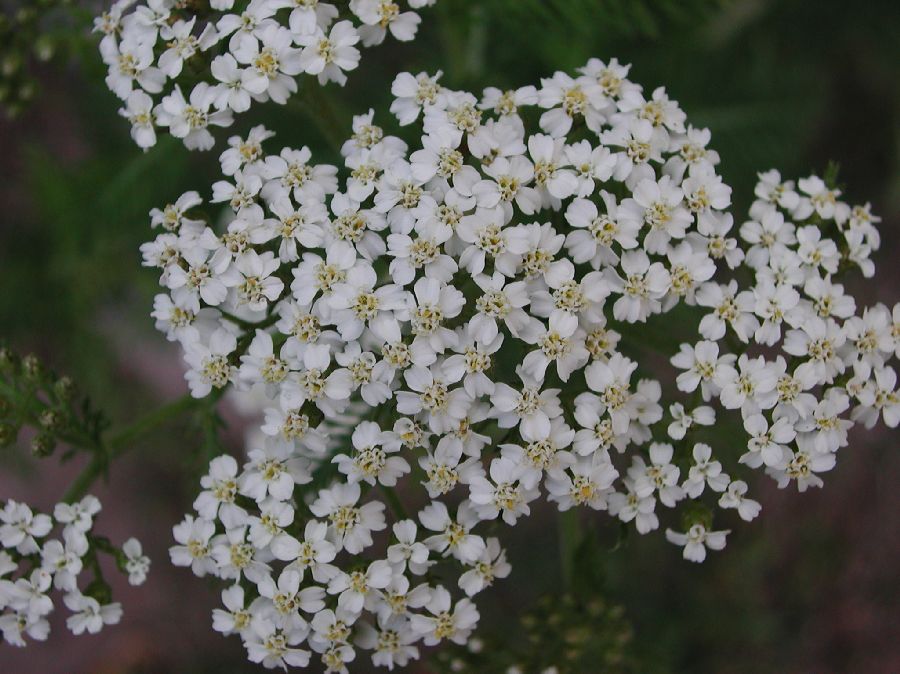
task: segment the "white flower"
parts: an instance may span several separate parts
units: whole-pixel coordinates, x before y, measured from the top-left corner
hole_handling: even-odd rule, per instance
[[[585,371],[585,377],[589,389],[598,393],[599,398],[611,420],[613,432],[617,434],[626,433],[634,411],[634,403],[630,386],[630,379],[638,364],[619,354],[615,354],[608,362],[596,361],[590,364]]]
[[[673,440],[681,440],[694,425],[698,425],[709,426],[715,424],[715,412],[713,408],[708,406],[699,406],[689,411],[685,410],[684,406],[680,403],[674,403],[669,407],[669,412],[673,420],[667,429],[667,433]]]
[[[759,344],[772,345],[781,340],[781,325],[784,321],[793,326],[799,325],[802,321],[804,315],[799,307],[800,295],[795,289],[787,285],[776,286],[769,282],[764,281],[758,284],[753,292],[756,300],[755,314],[763,319],[753,336]]]
[[[686,304],[695,304],[695,290],[712,277],[715,272],[715,264],[705,251],[696,251],[690,243],[684,242],[670,248],[667,254],[671,284],[671,293],[666,304],[673,304],[683,297]]]
[[[500,515],[507,524],[514,525],[519,516],[530,514],[528,503],[536,498],[538,493],[535,488],[528,488],[522,481],[526,468],[509,459],[500,457],[492,460],[489,469],[489,478],[480,475],[473,478],[470,484],[470,499],[474,505],[475,512],[481,519],[490,520]]]
[[[877,421],[880,413],[887,427],[896,428],[900,422],[900,396],[896,390],[897,378],[894,368],[887,367],[874,370],[874,381],[860,391],[858,398],[861,405],[853,410],[853,419],[863,419],[867,428],[872,428]]]
[[[241,75],[241,86],[255,96],[265,95],[280,104],[285,104],[291,94],[296,92],[297,84],[293,78],[304,70],[300,51],[292,47],[294,37],[289,30],[273,24],[265,27],[258,35],[259,39],[244,40],[238,48],[232,50],[235,60],[246,67],[247,76]]]
[[[355,450],[354,455],[339,454],[331,461],[337,464],[340,471],[348,476],[350,482],[364,481],[370,484],[380,484],[392,487],[402,475],[410,471],[410,467],[406,460],[398,456],[390,456],[400,450],[400,443],[393,440],[390,434],[382,431],[375,422],[363,422],[355,428],[352,437],[352,443]]]
[[[237,482],[238,492],[259,502],[268,496],[284,502],[292,497],[295,484],[303,484],[311,480],[306,460],[295,455],[293,445],[279,440],[267,439],[261,448],[250,450],[248,454],[249,462],[244,466],[244,470]]]
[[[696,443],[692,451],[693,463],[689,470],[688,479],[681,485],[688,497],[694,499],[698,498],[707,484],[714,492],[722,492],[729,484],[729,476],[722,472],[722,464],[718,461],[712,460],[712,450],[709,445],[702,443]]]
[[[292,536],[283,532],[274,538],[271,544],[271,550],[277,559],[290,562],[289,568],[294,568],[301,572],[310,570],[314,579],[319,582],[328,581],[335,569],[330,564],[336,557],[337,549],[333,543],[327,540],[328,525],[311,519],[305,526],[303,541],[299,541]]]
[[[576,229],[567,235],[566,244],[573,261],[578,264],[589,261],[595,270],[606,264],[616,264],[620,258],[613,247],[615,243],[622,249],[632,249],[638,246],[637,235],[640,229],[640,223],[633,219],[618,218],[618,207],[614,195],[603,190],[599,194],[605,206],[605,213],[601,214],[594,202],[584,198],[573,199],[566,211],[566,221]]]
[[[216,567],[214,572],[220,579],[240,581],[243,577],[253,583],[258,583],[270,570],[259,551],[248,538],[248,531],[249,527],[242,523],[237,526],[227,529],[224,534],[217,535],[211,541],[211,555]]]
[[[362,262],[354,266],[347,272],[346,281],[335,286],[328,303],[336,312],[334,319],[342,337],[346,342],[358,339],[367,326],[382,340],[388,342],[400,341],[400,326],[395,313],[407,308],[407,296],[398,285],[384,285],[376,289],[377,275],[372,267]]]
[[[750,221],[743,224],[740,229],[741,238],[754,245],[746,252],[746,262],[751,268],[758,269],[768,264],[772,255],[785,251],[788,247],[796,242],[795,229],[792,223],[786,222],[782,213],[773,208],[767,208],[763,212],[760,222]]]
[[[92,634],[98,633],[104,625],[116,624],[121,620],[122,610],[120,603],[108,604],[101,606],[97,600],[92,597],[83,595],[76,591],[65,596],[64,601],[66,605],[73,613],[66,621],[67,626],[76,636],[85,632]]]
[[[445,436],[438,443],[433,453],[423,457],[419,460],[419,464],[425,472],[428,479],[424,483],[428,491],[430,498],[437,498],[453,490],[458,483],[469,484],[477,477],[483,477],[483,469],[473,456],[462,461],[463,451],[463,443],[457,438]]]
[[[249,524],[248,539],[256,548],[264,548],[270,545],[276,537],[284,533],[285,529],[294,522],[295,512],[291,504],[271,498],[267,498],[259,504],[260,515],[245,516],[245,521]]]
[[[465,502],[459,507],[456,518],[451,517],[445,504],[439,501],[435,501],[418,513],[420,521],[426,529],[438,533],[425,540],[425,544],[437,552],[451,554],[460,561],[466,563],[473,563],[482,555],[485,548],[485,542],[481,537],[468,533],[478,520],[477,516],[471,506]]]
[[[758,198],[768,202],[777,204],[788,211],[792,211],[797,208],[800,200],[799,196],[794,189],[795,185],[794,181],[786,181],[782,182],[780,173],[773,169],[766,172],[758,174],[759,180],[755,188],[755,193]]]
[[[128,580],[131,585],[142,585],[146,579],[150,564],[150,559],[143,552],[140,542],[135,538],[130,538],[123,543],[122,551],[125,556],[125,569],[128,574]]]
[[[616,159],[608,148],[601,146],[593,147],[589,141],[583,140],[565,147],[565,154],[567,159],[576,175],[577,185],[575,194],[580,197],[584,197],[593,193],[596,183],[609,181],[616,166]]]
[[[391,565],[386,560],[377,560],[369,565],[365,571],[360,570],[349,573],[341,572],[330,581],[328,588],[328,594],[338,594],[338,607],[350,613],[359,613],[367,601],[371,602],[375,596],[375,591],[387,587],[391,580],[393,573]]]
[[[349,484],[338,484],[330,489],[320,491],[316,500],[310,505],[310,509],[316,517],[327,517],[330,522],[329,531],[336,546],[352,554],[356,554],[372,544],[371,532],[383,530],[386,526],[384,518],[384,504],[374,501],[357,507],[361,494],[359,483]]]
[[[669,290],[671,283],[670,275],[661,262],[652,262],[643,250],[625,252],[621,257],[622,276],[615,270],[609,267],[606,279],[613,292],[622,295],[614,302],[613,313],[616,319],[632,323],[646,321],[650,314],[657,313],[661,310],[661,300]]]
[[[474,281],[484,293],[475,301],[476,314],[471,320],[469,324],[475,338],[484,343],[493,342],[498,334],[498,320],[502,322],[514,337],[524,336],[530,333],[525,329],[534,325],[533,321],[523,309],[530,302],[525,282],[508,283],[505,277],[498,272],[492,276],[480,275],[474,276]]]
[[[355,642],[360,647],[373,650],[372,661],[373,665],[390,669],[396,667],[406,667],[410,660],[419,658],[419,650],[413,645],[420,637],[409,626],[408,622],[400,618],[392,617],[386,619],[378,618],[378,629],[364,623],[360,625],[360,630]]]
[[[43,568],[35,568],[29,575],[21,577],[13,582],[4,581],[6,598],[5,603],[11,608],[16,611],[25,613],[30,616],[41,617],[48,615],[53,609],[53,603],[48,594],[50,590],[52,581],[52,574]]]
[[[608,506],[607,500],[613,491],[612,486],[619,473],[603,454],[597,454],[592,458],[580,457],[570,466],[565,469],[552,470],[548,476],[546,484],[550,500],[556,501],[560,510],[567,510],[574,506],[587,506],[595,510],[605,510]]]
[[[414,39],[421,18],[413,11],[400,12],[396,4],[387,0],[352,0],[351,5],[352,11],[366,24],[360,28],[360,35],[365,46],[382,43],[388,30],[397,40],[408,41]]]
[[[0,546],[9,549],[13,548],[19,553],[25,555],[37,552],[39,548],[36,539],[45,537],[53,527],[51,518],[43,514],[34,514],[26,504],[9,500],[0,512]]]
[[[48,637],[50,626],[47,620],[38,616],[33,616],[19,612],[7,612],[0,616],[0,630],[3,634],[3,638],[8,644],[19,647],[23,647],[27,644],[22,636],[26,635],[37,641],[45,641]]]
[[[306,622],[299,611],[314,614],[324,608],[325,589],[317,586],[312,586],[301,589],[300,584],[303,575],[295,569],[287,567],[279,574],[276,582],[271,575],[266,574],[257,583],[259,597],[250,604],[249,611],[260,619],[267,619],[272,622],[280,629],[288,633],[303,631],[306,627]]]
[[[185,61],[191,58],[199,50],[204,49],[212,43],[216,36],[214,27],[208,24],[200,38],[192,34],[195,25],[196,17],[192,17],[189,21],[178,20],[171,24],[162,24],[159,34],[168,47],[159,57],[157,62],[160,70],[169,78],[174,79],[181,73]]]
[[[823,239],[821,230],[817,226],[811,225],[798,228],[796,233],[798,241],[798,254],[803,264],[814,269],[820,268],[830,274],[837,273],[840,256],[837,246],[831,239]]]
[[[187,100],[177,85],[172,94],[166,96],[154,111],[159,125],[167,127],[172,135],[183,140],[188,149],[208,150],[214,146],[214,140],[208,126],[228,126],[233,122],[230,110],[210,111],[217,97],[217,90],[202,81],[194,87]]]
[[[755,306],[754,294],[748,290],[738,292],[737,282],[732,280],[727,286],[712,282],[704,284],[696,293],[697,304],[714,309],[702,319],[699,328],[700,334],[707,340],[718,341],[724,337],[729,326],[741,342],[748,342],[760,323],[753,314]]]
[[[441,89],[437,82],[441,75],[440,71],[434,76],[430,76],[426,73],[420,73],[414,76],[409,73],[399,73],[392,83],[391,90],[394,100],[390,107],[390,112],[396,115],[401,125],[409,125],[417,119],[423,107],[434,105],[438,100]]]
[[[411,617],[411,628],[422,635],[425,645],[432,646],[446,639],[458,644],[464,644],[480,617],[478,612],[474,605],[466,598],[460,600],[454,605],[448,591],[439,585],[432,594],[432,598],[425,607],[431,615],[416,614]]]
[[[836,199],[841,195],[840,190],[832,190],[827,187],[824,180],[817,176],[811,176],[807,178],[803,178],[798,181],[798,186],[801,192],[809,196],[812,205],[819,216],[825,219],[830,219],[836,217],[837,203]]]
[[[489,538],[484,552],[478,561],[474,564],[473,568],[460,575],[459,586],[470,598],[492,584],[494,580],[507,577],[511,571],[511,566],[506,560],[505,551],[500,548],[498,538]]]
[[[775,387],[777,383],[777,375],[774,366],[762,357],[752,358],[743,353],[738,359],[736,368],[729,364],[723,365],[717,372],[715,382],[721,389],[720,398],[722,405],[727,409],[742,408],[746,413],[756,409],[769,409],[775,405],[777,398]]]
[[[284,632],[276,628],[274,624],[268,621],[254,621],[247,633],[244,641],[250,662],[260,663],[268,669],[279,667],[286,669],[288,665],[295,667],[308,667],[311,652],[293,647],[302,641],[302,632]]]
[[[740,517],[746,521],[752,521],[759,513],[762,507],[757,501],[750,499],[745,496],[748,490],[747,483],[741,480],[737,480],[731,482],[723,493],[718,502],[719,506],[723,508],[732,508],[737,509]]]
[[[327,35],[321,29],[315,32],[295,35],[295,42],[303,47],[299,63],[304,72],[317,76],[321,85],[331,80],[343,85],[346,81],[346,76],[343,71],[354,70],[358,65],[361,53],[355,46],[361,38],[350,21],[341,21],[334,24]]]
[[[446,433],[464,419],[471,400],[463,388],[452,389],[448,388],[448,379],[440,368],[434,365],[431,369],[416,365],[404,372],[404,380],[412,391],[401,391],[396,394],[398,411],[402,414],[425,414],[430,428],[434,433]]]
[[[439,86],[437,76],[402,74],[395,79],[393,111],[403,125],[420,122],[406,141],[387,134],[372,110],[356,116],[339,167],[314,163],[309,147],[265,153],[263,127],[229,141],[211,197],[223,214],[200,220],[196,192],[151,215],[163,231],[141,251],[166,290],[154,301],[157,325],[186,352],[190,389],[200,397],[235,384],[234,402],[259,411],[243,463],[219,456],[202,480],[194,516],[177,525],[172,560],[233,586],[214,620],[217,631],[240,634],[251,658],[268,666],[306,665],[314,652],[326,672],[344,672],[363,650],[377,666],[402,666],[420,654],[414,644],[468,640],[478,614],[468,599],[457,604],[430,572],[437,561],[444,586],[472,596],[510,571],[498,537],[486,538],[486,519],[515,524],[542,494],[561,511],[580,506],[602,511],[645,534],[659,528],[657,500],[694,525],[686,534],[668,533],[692,560],[724,545],[726,532],[711,532],[705,507],[735,509],[748,521],[760,510],[732,469],[762,470],[784,487],[795,479],[800,489],[820,485],[854,422],[900,422],[895,381],[899,308],[872,307],[859,313],[834,270],[871,272],[879,239],[867,207],[852,208],[815,181],[803,182],[801,198],[778,174],[763,174],[748,221],[734,234],[730,189],[720,178],[708,131],[693,128],[663,87],[647,91],[627,80],[627,66],[592,60],[574,77],[558,73],[538,87],[476,95]],[[347,23],[333,4],[258,0],[220,24],[234,61],[222,60],[209,113],[290,95],[297,67],[341,79],[343,66],[356,66],[356,42],[377,42],[389,31],[404,39],[416,21],[387,0],[353,0]],[[58,584],[77,588],[70,573],[82,561],[76,535],[50,542],[34,538]],[[745,425],[747,448],[736,453],[707,443],[718,406]],[[38,576],[19,584],[13,613],[32,603],[46,613],[46,581]],[[140,12],[148,40],[183,18],[179,7]],[[675,337],[674,387],[654,372],[666,363],[641,348],[663,349]],[[2,627],[14,641],[41,626],[27,620]],[[11,547],[28,539],[5,527]],[[527,107],[542,107],[538,130]],[[415,521],[402,514],[414,502]],[[388,533],[387,503],[395,518]]]
[[[78,502],[74,503],[60,503],[55,506],[53,517],[58,522],[70,525],[74,529],[82,533],[88,532],[92,527],[94,516],[100,512],[102,506],[99,500],[95,497],[91,495],[87,495]]]
[[[153,65],[154,56],[152,45],[144,43],[124,42],[118,44],[114,41],[102,40],[100,46],[101,56],[110,69],[105,82],[112,92],[121,99],[127,98],[136,85],[148,93],[154,94],[161,92],[166,75]]]
[[[87,553],[90,546],[87,538],[82,532],[70,527],[66,527],[63,533],[63,542],[56,540],[51,540],[46,543],[41,551],[42,568],[53,575],[54,587],[61,590],[70,592],[77,589],[77,578],[83,568],[83,558]]]
[[[215,524],[208,520],[193,517],[188,514],[182,522],[173,528],[173,536],[179,544],[170,548],[170,557],[174,566],[190,566],[194,574],[201,577],[215,570],[215,562],[211,556],[210,542],[215,530]]]
[[[649,230],[643,241],[644,249],[649,253],[662,254],[671,240],[684,238],[691,219],[690,213],[682,205],[684,195],[682,189],[674,185],[667,175],[657,182],[650,180],[642,180],[636,186],[633,198],[623,200],[619,209],[619,217],[624,220],[630,220],[638,223]]]
[[[654,512],[657,500],[651,495],[640,496],[635,490],[635,485],[630,479],[626,478],[622,480],[627,493],[616,492],[610,495],[608,499],[609,510],[611,515],[616,516],[624,523],[634,521],[638,532],[644,534],[658,528],[659,524],[658,518]]]
[[[824,483],[817,473],[830,471],[835,465],[836,461],[834,453],[821,451],[816,446],[814,437],[802,434],[797,437],[797,451],[793,452],[791,458],[784,467],[770,468],[769,471],[778,482],[779,488],[784,488],[792,481],[796,481],[798,491],[803,492],[810,487],[822,487]]]
[[[387,560],[395,565],[399,564],[407,567],[413,574],[422,575],[433,563],[429,558],[429,549],[425,544],[417,540],[417,526],[413,520],[402,520],[393,525],[392,530],[397,542],[387,548]]]
[[[678,533],[670,529],[666,529],[666,538],[674,544],[683,547],[683,555],[684,559],[695,562],[705,561],[707,549],[714,550],[720,550],[724,548],[726,543],[726,537],[730,530],[720,531],[708,531],[703,525],[698,523],[691,526],[687,533]]]
[[[840,388],[832,388],[827,390],[822,400],[817,404],[812,416],[797,423],[796,428],[799,433],[798,440],[798,446],[801,438],[823,453],[833,453],[847,444],[847,432],[854,422],[840,417],[848,410],[850,403],[849,397]]]
[[[720,355],[719,348],[715,342],[709,341],[702,341],[693,346],[686,344],[681,344],[679,353],[671,358],[672,364],[677,368],[686,371],[679,374],[676,379],[677,388],[684,392],[693,392],[700,385],[703,399],[708,400],[713,396],[719,394],[720,386],[715,382],[723,377],[724,368],[734,362],[734,356],[730,354]]]
[[[252,616],[245,606],[244,591],[240,585],[233,585],[223,590],[221,597],[225,609],[214,609],[212,613],[214,630],[226,635],[238,632],[239,633],[247,631],[250,627]]]
[[[157,141],[156,133],[154,128],[155,120],[153,109],[154,105],[151,97],[143,91],[135,90],[128,94],[125,107],[119,110],[119,114],[127,119],[131,124],[131,137],[141,149],[147,149],[155,145]]]
[[[757,468],[762,464],[771,467],[783,466],[789,455],[788,444],[792,442],[796,436],[794,428],[787,418],[778,419],[770,426],[764,416],[760,414],[754,414],[744,418],[744,427],[750,437],[748,452],[741,456],[740,462],[745,463],[751,467]]]
[[[571,373],[580,368],[588,361],[590,354],[583,345],[583,333],[578,326],[578,319],[572,315],[561,311],[552,313],[549,319],[549,326],[543,333],[536,336],[536,343],[539,349],[528,353],[522,363],[522,370],[537,380],[543,380],[549,363],[555,363],[558,375],[563,382],[568,381]]]
[[[300,408],[306,401],[311,401],[324,412],[332,413],[343,407],[352,390],[352,374],[345,368],[331,369],[330,347],[326,344],[310,344],[304,349],[302,359],[303,371],[288,379],[282,388],[281,403],[291,409]]]
[[[504,383],[497,384],[491,396],[491,402],[497,411],[498,425],[502,428],[511,428],[517,426],[524,439],[538,439],[546,436],[550,431],[550,421],[562,413],[559,401],[559,389],[541,389],[542,381],[529,376],[520,365],[516,371],[522,381],[522,385],[519,391]]]
[[[634,456],[632,465],[628,470],[628,475],[634,482],[634,488],[639,496],[650,496],[655,490],[658,494],[659,499],[663,504],[671,508],[684,497],[684,491],[678,484],[680,469],[672,463],[674,449],[672,445],[661,443],[652,443],[649,448],[650,465],[645,464],[644,459],[639,456]],[[700,456],[704,454],[701,449]]]
[[[606,99],[603,89],[597,82],[585,77],[574,79],[564,73],[556,72],[552,78],[542,80],[538,95],[538,105],[548,110],[542,114],[539,124],[542,129],[554,137],[561,137],[567,135],[575,120],[584,120],[589,128],[596,129],[602,119],[601,110],[605,107]]]

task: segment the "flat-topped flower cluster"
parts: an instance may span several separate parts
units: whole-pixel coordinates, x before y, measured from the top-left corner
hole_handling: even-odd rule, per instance
[[[165,129],[191,150],[209,150],[215,143],[210,127],[230,127],[236,115],[244,113],[255,103],[270,101],[283,105],[298,89],[297,79],[301,74],[316,76],[321,85],[331,81],[344,85],[347,72],[357,68],[360,58],[359,46],[368,47],[382,43],[388,33],[400,41],[414,40],[421,18],[414,10],[435,4],[436,0],[406,0],[410,10],[391,0],[354,0],[329,3],[310,0],[212,0],[204,10],[197,3],[174,0],[118,0],[95,21],[95,30],[105,35],[100,43],[101,56],[110,70],[105,83],[125,104],[119,113],[131,123],[133,140],[144,150],[156,144],[158,129]]]
[[[559,72],[536,87],[473,94],[445,89],[436,77],[403,73],[394,80],[392,113],[421,131],[414,145],[382,133],[370,112],[354,119],[352,136],[343,146],[344,169],[314,163],[308,148],[264,151],[272,134],[260,127],[230,142],[211,200],[223,213],[213,224],[196,216],[203,199],[193,191],[151,214],[158,236],[142,248],[146,264],[160,268],[163,288],[153,311],[159,329],[184,346],[188,385],[197,398],[230,386],[268,397],[260,442],[250,447],[245,463],[225,455],[213,460],[192,514],[176,527],[172,562],[224,580],[223,607],[214,613],[214,629],[242,637],[250,659],[268,666],[306,666],[315,653],[329,672],[343,672],[361,649],[379,666],[402,666],[443,639],[465,644],[480,617],[471,597],[511,572],[499,539],[484,532],[494,519],[513,526],[542,496],[557,507],[601,510],[645,533],[684,518],[665,534],[694,562],[725,545],[727,530],[713,529],[714,510],[752,521],[761,507],[747,492],[754,468],[800,490],[821,485],[854,421],[896,426],[900,417],[892,359],[900,349],[900,306],[859,307],[837,278],[856,267],[869,277],[879,240],[870,208],[842,203],[838,189],[815,176],[792,183],[773,171],[761,174],[749,220],[735,228],[708,130],[694,128],[662,87],[649,93],[627,79],[628,65],[592,60],[573,77]],[[670,354],[674,382],[651,378],[641,354],[672,321],[697,327],[697,338]],[[736,426],[727,446],[711,446],[705,429],[717,423]],[[333,422],[342,415],[352,417],[352,433]],[[408,517],[395,485],[416,513]]]
[[[48,618],[55,608],[51,593],[54,589],[63,594],[63,601],[70,613],[65,625],[75,634],[96,634],[106,625],[119,623],[122,613],[121,604],[99,601],[92,589],[97,580],[97,556],[101,551],[112,554],[132,585],[141,585],[146,578],[150,562],[143,554],[140,542],[133,538],[126,541],[121,550],[113,549],[107,540],[93,535],[94,518],[101,509],[101,503],[94,496],[88,496],[75,503],[58,503],[51,515],[34,512],[27,504],[9,500],[0,511],[0,630],[6,643],[15,646],[26,646],[26,637],[35,640],[46,640],[50,630]],[[88,570],[94,573],[93,582],[87,584],[81,580]]]

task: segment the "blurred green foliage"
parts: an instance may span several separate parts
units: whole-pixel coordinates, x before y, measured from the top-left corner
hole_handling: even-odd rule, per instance
[[[850,200],[871,200],[885,217],[883,260],[896,251],[900,144],[900,21],[895,0],[850,3],[834,0],[444,0],[425,12],[419,39],[409,45],[390,42],[367,53],[345,89],[332,86],[284,107],[265,105],[230,131],[240,133],[261,122],[278,133],[278,145],[310,145],[319,160],[337,162],[336,152],[318,118],[327,102],[329,123],[348,129],[351,116],[371,108],[388,132],[402,132],[387,113],[392,79],[398,70],[444,72],[443,82],[451,87],[520,86],[581,65],[591,56],[634,64],[630,76],[649,90],[662,85],[680,102],[693,126],[709,126],[726,181],[733,186],[736,214],[750,202],[756,172],[775,166],[789,177],[824,169],[829,159],[838,160]],[[92,37],[67,41],[68,60],[34,68],[40,92],[25,115],[0,127],[4,158],[0,228],[0,337],[20,351],[36,351],[57,369],[70,373],[114,419],[129,415],[157,396],[125,365],[139,339],[161,344],[149,317],[157,274],[141,268],[138,247],[149,235],[147,211],[195,188],[206,194],[218,172],[217,153],[191,155],[169,137],[145,155],[129,140],[127,123],[115,114],[121,104],[105,89],[103,68]],[[590,529],[574,564],[595,569],[581,595],[603,593],[624,607],[635,628],[628,657],[636,657],[638,672],[802,670],[793,634],[827,581],[851,554],[814,516],[795,532],[794,550],[806,551],[775,602],[759,590],[772,583],[776,543],[758,528],[699,569],[682,563],[661,537],[633,537],[622,547],[618,528]],[[491,634],[491,616],[519,614],[558,585],[557,543],[552,526],[536,517],[527,539],[511,544],[514,587],[492,594],[486,633]],[[196,456],[196,446],[218,448],[219,419],[209,416],[181,444],[169,437],[166,457]],[[617,627],[603,635],[625,634],[612,604],[603,603],[597,621]],[[83,17],[97,3],[82,2],[67,26],[86,26]],[[840,654],[834,671],[852,671],[852,657]],[[5,3],[11,13],[31,2]]]

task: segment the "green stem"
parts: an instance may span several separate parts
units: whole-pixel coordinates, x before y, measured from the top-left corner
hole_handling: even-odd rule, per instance
[[[390,507],[398,521],[403,520],[408,518],[407,512],[394,488],[390,487],[386,487],[382,485],[382,490]]]
[[[200,404],[214,402],[221,396],[221,392],[216,392],[207,399],[197,399],[187,394],[141,417],[111,437],[100,450],[95,452],[92,458],[68,489],[63,498],[63,502],[73,502],[83,497],[94,482],[106,469],[110,461],[132,448],[137,440],[159,426]]]
[[[574,576],[575,555],[582,538],[581,524],[579,518],[579,511],[575,506],[566,511],[560,511],[558,519],[559,549],[561,570],[564,590],[571,592]]]
[[[220,308],[220,312],[225,319],[235,324],[239,327],[247,331],[252,335],[255,333],[251,332],[260,329],[264,329],[268,327],[278,320],[279,316],[275,315],[269,316],[262,320],[257,322],[249,321],[238,317]]]
[[[324,88],[316,82],[309,82],[303,88],[296,100],[299,101],[307,116],[318,128],[327,142],[338,155],[344,142],[350,135],[350,123],[343,111],[339,109],[332,97]]]
[[[115,458],[131,447],[136,439],[169,420],[200,404],[204,399],[193,398],[190,394],[186,394],[181,397],[141,417],[134,422],[111,437],[108,443],[107,451],[110,458]]]

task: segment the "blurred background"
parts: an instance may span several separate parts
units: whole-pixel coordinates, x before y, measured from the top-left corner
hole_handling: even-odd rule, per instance
[[[735,214],[746,212],[757,172],[775,166],[790,178],[823,171],[830,159],[840,163],[839,179],[850,202],[870,202],[883,218],[877,280],[858,296],[892,304],[900,295],[900,163],[900,14],[896,1],[786,0],[443,0],[424,13],[420,36],[411,44],[388,43],[367,52],[345,89],[329,87],[336,122],[348,129],[351,115],[375,107],[376,121],[394,131],[387,109],[395,71],[444,70],[443,83],[453,88],[516,87],[584,64],[590,56],[633,63],[631,78],[649,90],[663,84],[696,126],[709,126],[725,180],[734,187]],[[116,423],[128,420],[186,391],[178,352],[154,329],[149,315],[157,273],[140,267],[139,244],[149,237],[148,211],[193,188],[207,195],[218,170],[217,153],[189,153],[168,138],[144,155],[131,143],[92,40],[78,33],[101,3],[75,2],[77,12],[52,13],[44,28],[59,37],[35,48],[57,47],[50,62],[22,64],[35,79],[30,103],[13,119],[0,119],[0,339],[20,353],[35,352],[54,370],[70,375]],[[616,530],[605,516],[582,523],[597,530],[591,591],[606,609],[588,640],[616,639],[617,660],[582,666],[584,672],[900,672],[900,460],[895,432],[857,432],[822,489],[801,495],[776,489],[769,479],[750,487],[763,504],[762,516],[751,525],[737,526],[726,550],[701,565],[689,565],[661,535],[633,537],[616,547]],[[57,618],[49,641],[20,651],[0,645],[0,672],[18,673],[251,672],[236,638],[224,640],[210,630],[210,610],[218,601],[218,590],[167,563],[171,528],[189,507],[205,465],[202,428],[188,417],[150,437],[112,468],[112,480],[93,489],[105,505],[97,529],[117,542],[136,534],[155,562],[147,585],[131,589],[116,576],[116,597],[126,609],[122,623],[93,637],[72,638]],[[540,514],[508,533],[513,576],[481,596],[485,642],[507,648],[523,633],[509,630],[509,615],[521,615],[559,592],[557,548],[552,515]],[[22,499],[45,509],[58,500],[79,466],[30,459],[24,434],[18,447],[0,452],[0,498]],[[279,145],[310,145],[319,161],[336,161],[305,108],[260,105],[234,132],[262,122],[277,132]],[[220,443],[236,453],[241,442],[241,417],[226,404]],[[0,2],[6,14],[40,2]],[[422,663],[413,672],[437,671]]]

